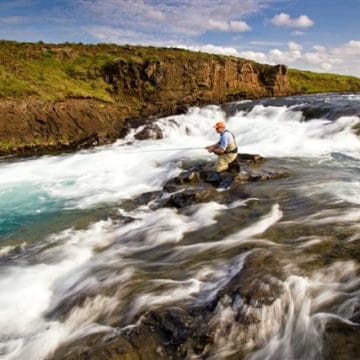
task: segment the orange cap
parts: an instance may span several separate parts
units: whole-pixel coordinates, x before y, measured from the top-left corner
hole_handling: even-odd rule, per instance
[[[223,122],[217,122],[214,126],[215,129],[224,128],[226,127],[225,123]]]

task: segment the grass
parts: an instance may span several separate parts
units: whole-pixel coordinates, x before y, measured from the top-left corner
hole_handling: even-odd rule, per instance
[[[113,69],[119,61],[125,62],[132,66],[139,66],[151,64],[158,64],[162,61],[175,62],[180,62],[191,59],[195,62],[201,59],[217,58],[219,56],[202,53],[197,53],[181,49],[176,49],[134,46],[127,45],[121,46],[110,44],[84,45],[80,43],[73,44],[67,43],[63,44],[25,43],[20,43],[13,41],[0,41],[0,82],[0,98],[7,99],[25,99],[32,98],[44,100],[62,100],[68,98],[89,98],[111,103],[121,101],[122,94],[115,93],[111,84],[105,81],[104,72]],[[157,89],[149,85],[144,90],[149,93],[154,93]]]
[[[66,46],[53,46],[50,48],[43,48],[43,44],[23,44],[21,47],[18,43],[8,42],[0,42],[0,90],[0,98],[35,98],[45,100],[59,100],[67,98],[91,98],[107,102],[114,102],[114,98],[111,93],[113,88],[102,78],[102,67],[109,61],[115,57],[110,54],[93,54],[89,55],[84,52],[73,51],[71,57],[64,59],[63,56],[66,55]]]
[[[16,139],[4,141],[0,141],[0,152],[5,152],[5,153],[12,150],[16,148],[22,148],[26,146],[29,147],[36,147],[39,145],[46,146],[50,146],[55,145],[55,141],[51,141],[51,140],[45,142],[41,139],[39,139],[33,138],[30,142],[28,141],[26,142],[20,141]],[[65,143],[67,142],[64,138],[57,142],[60,143]]]
[[[113,72],[119,61],[129,63],[129,68],[138,67],[167,62],[182,66],[184,62],[215,61],[224,64],[228,60],[233,60],[245,62],[245,60],[232,57],[198,52],[175,48],[162,48],[107,44],[87,45],[79,43],[52,44],[36,43],[20,43],[12,41],[0,41],[0,99],[21,99],[62,100],[68,98],[82,98],[95,99],[109,103],[120,103],[128,101],[126,97],[120,90],[114,91],[113,86],[106,81],[104,74]],[[360,79],[353,77],[328,74],[320,74],[290,69],[289,78],[292,90],[298,93],[333,92],[360,91]],[[147,84],[145,91],[149,93],[155,93],[157,89],[153,85]],[[251,62],[255,69],[259,70],[267,66]]]
[[[328,92],[360,92],[360,79],[352,76],[347,76],[334,74],[322,73],[316,73],[308,71],[302,71],[294,69],[288,69],[288,75],[291,88],[297,92],[306,94]]]

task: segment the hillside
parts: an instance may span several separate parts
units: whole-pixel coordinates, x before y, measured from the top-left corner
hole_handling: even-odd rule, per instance
[[[352,76],[339,75],[335,74],[322,73],[318,73],[293,69],[288,69],[288,76],[290,84],[291,89],[296,92],[305,94],[329,92],[360,92],[360,79],[356,77]]]
[[[190,51],[174,48],[161,48],[106,44],[91,45],[67,44],[20,43],[9,41],[0,41],[0,154],[76,148],[111,142],[126,132],[126,123],[132,119],[174,114],[185,111],[189,106],[268,96],[277,96],[324,91],[360,91],[360,79],[326,74],[318,74],[293,70],[288,71],[284,65],[273,66],[260,64],[243,59]]]

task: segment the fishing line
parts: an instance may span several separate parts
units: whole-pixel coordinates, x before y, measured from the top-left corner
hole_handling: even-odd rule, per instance
[[[205,147],[187,147],[183,148],[170,148],[162,149],[144,150],[124,150],[123,153],[137,153],[154,152],[162,152],[179,151],[201,150],[205,150]]]

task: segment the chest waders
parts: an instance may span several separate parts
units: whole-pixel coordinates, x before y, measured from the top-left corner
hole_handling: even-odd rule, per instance
[[[218,154],[218,158],[215,165],[214,170],[218,172],[222,172],[228,169],[229,168],[229,164],[233,162],[237,157],[238,148],[237,147],[236,143],[235,138],[231,132],[227,130],[225,130],[225,132],[229,132],[233,138],[233,142],[229,144],[226,148],[224,153],[222,154]]]

